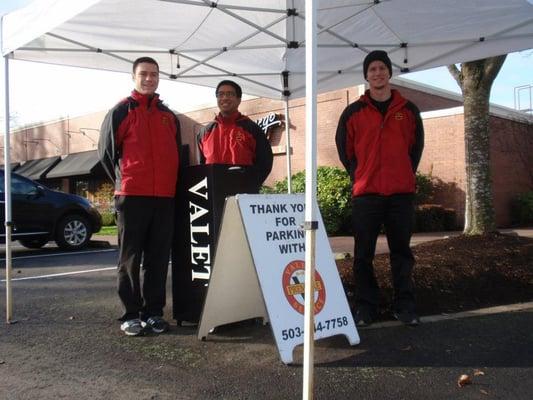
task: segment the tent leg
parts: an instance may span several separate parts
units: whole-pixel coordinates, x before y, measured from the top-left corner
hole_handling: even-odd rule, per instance
[[[292,189],[291,154],[290,130],[289,106],[289,98],[287,95],[285,98],[285,127],[286,149],[286,157],[287,179],[287,189],[288,194],[292,194]]]
[[[5,277],[6,285],[6,321],[8,324],[12,322],[12,291],[11,286],[12,264],[11,239],[11,231],[12,227],[11,216],[11,175],[10,152],[10,119],[9,104],[10,100],[9,93],[9,54],[3,57],[5,62],[4,69],[5,93],[5,108],[4,119],[5,123],[4,146],[4,182],[5,204],[5,235],[6,269]]]
[[[303,372],[303,400],[313,400],[314,375],[314,316],[315,240],[316,230],[318,226],[316,204],[317,183],[316,178],[317,173],[316,160],[317,150],[316,141],[317,119],[317,74],[316,67],[317,63],[316,52],[317,48],[316,17],[317,1],[305,0],[305,52],[306,112],[306,147],[305,158],[306,162],[305,197],[305,291],[304,324],[304,349]]]

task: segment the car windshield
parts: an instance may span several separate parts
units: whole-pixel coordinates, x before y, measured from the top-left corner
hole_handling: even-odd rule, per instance
[[[38,191],[37,187],[33,182],[23,179],[19,178],[18,176],[12,175],[11,178],[11,190],[12,194],[25,195],[34,194]],[[4,184],[0,184],[0,193],[4,193]],[[1,178],[3,182],[4,175],[2,172]]]

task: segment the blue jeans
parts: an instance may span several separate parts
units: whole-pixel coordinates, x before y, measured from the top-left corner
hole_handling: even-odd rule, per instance
[[[355,298],[358,307],[367,307],[367,311],[375,315],[379,304],[379,287],[374,273],[373,262],[375,254],[377,240],[381,227],[384,226],[390,253],[390,262],[394,292],[393,299],[394,311],[407,311],[414,312],[415,304],[412,271],[415,261],[410,248],[410,241],[412,233],[414,214],[414,194],[396,194],[391,196],[371,195],[360,196],[352,198],[352,223],[355,242],[354,247],[354,263],[353,268],[355,283]]]

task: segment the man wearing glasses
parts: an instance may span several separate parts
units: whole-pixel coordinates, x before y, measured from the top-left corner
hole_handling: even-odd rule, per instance
[[[217,103],[220,111],[213,121],[201,130],[197,136],[200,164],[223,164],[243,167],[246,176],[258,192],[262,184],[272,170],[273,156],[271,147],[261,128],[253,121],[239,112],[238,108],[241,102],[242,90],[238,84],[230,80],[223,80],[217,86],[216,91]]]

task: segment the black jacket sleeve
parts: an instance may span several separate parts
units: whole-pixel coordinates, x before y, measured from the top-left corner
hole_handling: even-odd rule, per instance
[[[413,172],[416,172],[421,158],[424,146],[424,130],[422,121],[418,107],[412,103],[408,101],[408,107],[413,113],[415,117],[415,142],[410,151],[410,156]]]
[[[171,113],[173,113],[175,117],[176,131],[176,142],[179,156],[180,168],[185,167],[186,167],[185,160],[188,159],[188,155],[184,155],[184,149],[182,145],[181,134],[181,127],[179,119],[177,115],[173,112]]]
[[[198,155],[198,160],[197,160],[199,164],[205,164],[206,160],[205,156],[203,153],[202,147],[202,143],[206,135],[212,130],[216,127],[216,122],[212,121],[198,132],[196,136],[197,151]]]
[[[254,136],[256,142],[255,155],[255,163],[250,167],[248,169],[254,182],[259,189],[263,183],[271,172],[273,164],[273,155],[271,146],[266,137],[262,129],[253,121],[249,120],[246,125],[246,129]]]
[[[117,179],[116,175],[120,173],[118,167],[120,155],[120,150],[117,145],[116,141],[116,137],[120,124],[126,116],[128,108],[127,103],[120,103],[108,112],[103,121],[100,130],[100,135],[98,145],[98,156],[103,167],[110,179],[115,183]]]
[[[354,105],[355,107],[356,102],[346,108],[341,115],[337,128],[335,138],[338,155],[341,162],[348,173],[353,183],[355,180],[355,172],[357,165],[357,159],[355,153],[348,155],[346,150],[347,140],[347,124],[348,120],[352,114],[355,110]]]

